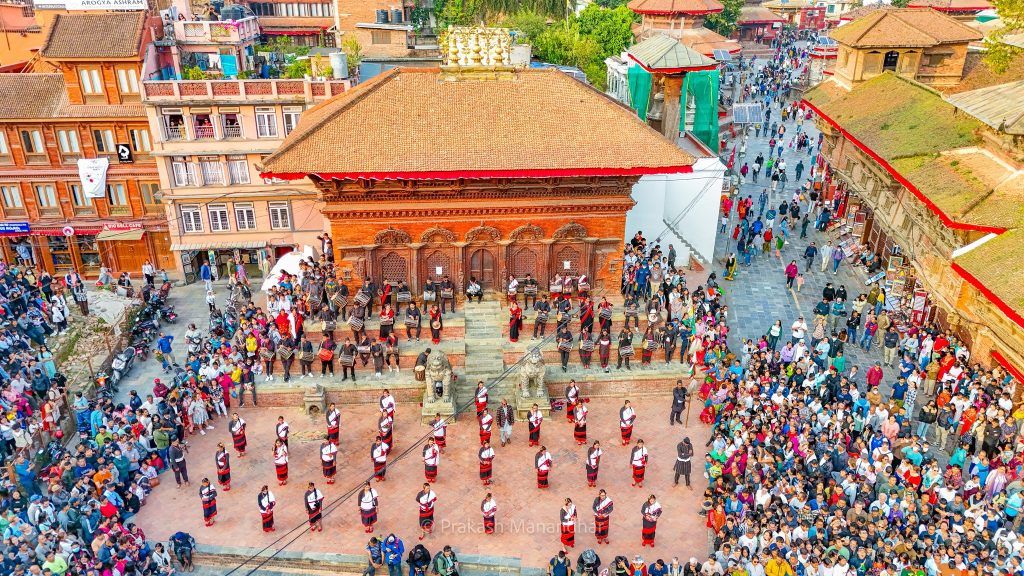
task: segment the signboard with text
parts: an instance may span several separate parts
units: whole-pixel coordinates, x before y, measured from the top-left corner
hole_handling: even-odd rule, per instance
[[[34,2],[34,6],[38,9],[65,9],[69,11],[98,10],[148,10],[148,5],[147,0],[41,0]]]
[[[30,230],[30,225],[26,222],[0,222],[0,234],[28,234]]]

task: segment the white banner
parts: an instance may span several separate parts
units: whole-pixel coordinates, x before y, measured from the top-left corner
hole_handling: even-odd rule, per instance
[[[94,10],[144,10],[148,9],[148,5],[147,0],[37,0],[34,3],[37,8],[63,7],[65,9],[71,11]]]
[[[109,165],[109,160],[105,157],[100,158],[86,159],[79,159],[78,164],[79,174],[85,196],[92,198],[103,198],[105,195],[105,188],[106,172]]]

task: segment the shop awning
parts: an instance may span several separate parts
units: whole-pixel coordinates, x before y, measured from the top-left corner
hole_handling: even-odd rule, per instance
[[[226,249],[248,249],[263,248],[267,246],[266,241],[228,241],[226,242],[190,243],[172,244],[170,248],[172,251],[197,251]]]
[[[145,230],[141,229],[119,230],[103,230],[97,235],[96,240],[101,241],[138,241],[144,236]]]

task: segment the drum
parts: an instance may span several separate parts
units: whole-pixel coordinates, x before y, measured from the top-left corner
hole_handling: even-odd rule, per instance
[[[561,340],[558,344],[558,349],[561,351],[571,351],[572,347],[572,342],[569,340]]]
[[[441,298],[446,299],[453,299],[454,297],[454,290],[452,289],[442,289],[441,292]]]
[[[634,356],[634,349],[632,345],[627,345],[619,348],[619,355],[622,357],[630,357]]]
[[[611,307],[607,308],[601,308],[599,312],[599,317],[602,319],[610,319],[613,313]]]
[[[518,292],[518,290],[516,289],[510,288],[507,290],[507,294],[510,296],[516,296]]]
[[[627,307],[625,311],[625,315],[626,317],[630,317],[637,318],[638,316],[638,312],[637,307],[633,306],[631,307]]]
[[[561,293],[562,291],[562,286],[559,282],[558,284],[553,283],[549,285],[549,292],[550,292],[554,294]]]
[[[322,325],[322,331],[332,331],[336,330],[337,326],[336,321],[332,320],[325,320]]]
[[[415,327],[417,324],[417,319],[414,317],[410,316],[406,316],[406,317],[404,322],[406,326],[411,327]]]
[[[584,283],[579,283],[578,288],[579,292],[586,292],[590,290],[590,286],[589,283],[583,282]]]
[[[355,331],[359,331],[363,329],[364,323],[363,319],[353,315],[348,317],[348,325]]]
[[[410,292],[399,292],[397,295],[397,303],[408,303],[412,301],[412,296]]]
[[[432,302],[436,300],[436,292],[429,290],[423,292],[423,298],[424,302]]]
[[[369,345],[361,345],[357,346],[357,352],[360,354],[369,354],[371,350],[371,346]]]
[[[595,347],[595,342],[591,338],[587,338],[580,341],[580,349],[584,352],[592,352]]]
[[[331,295],[330,300],[333,305],[338,308],[345,307],[348,303],[348,298],[344,295],[339,292],[335,292],[335,293]]]
[[[286,346],[280,346],[277,351],[278,357],[282,360],[287,360],[291,358],[294,354],[293,350]]]
[[[434,329],[441,329],[442,325],[440,321],[439,320],[435,320],[431,322],[431,328]]]
[[[306,351],[301,353],[299,357],[300,361],[309,362],[313,362],[316,358],[316,354],[312,351]]]
[[[310,294],[308,301],[309,305],[311,309],[316,310],[320,308],[322,301],[321,294],[318,292],[314,294]]]
[[[394,318],[390,316],[386,317],[381,317],[379,322],[381,326],[390,326],[394,324]]]
[[[370,300],[370,295],[365,292],[361,291],[357,293],[354,301],[356,306],[365,306]]]
[[[350,367],[354,365],[355,359],[353,355],[349,354],[339,354],[339,360],[342,366],[348,366]]]
[[[538,286],[533,284],[524,286],[524,294],[529,295],[538,295]]]
[[[416,381],[425,382],[425,366],[419,365],[420,366],[415,366],[414,371],[415,379]]]
[[[541,323],[545,323],[548,319],[549,313],[545,311],[540,311],[537,315],[536,322]]]

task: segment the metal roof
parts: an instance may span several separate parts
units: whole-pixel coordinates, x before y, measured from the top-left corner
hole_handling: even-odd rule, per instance
[[[1002,132],[1013,135],[1024,135],[1024,80],[1017,81],[945,96],[946,100],[954,106],[993,128]]]
[[[675,70],[689,68],[703,68],[716,66],[716,61],[682,44],[676,39],[663,34],[658,34],[640,42],[627,50],[630,56],[649,70]]]

